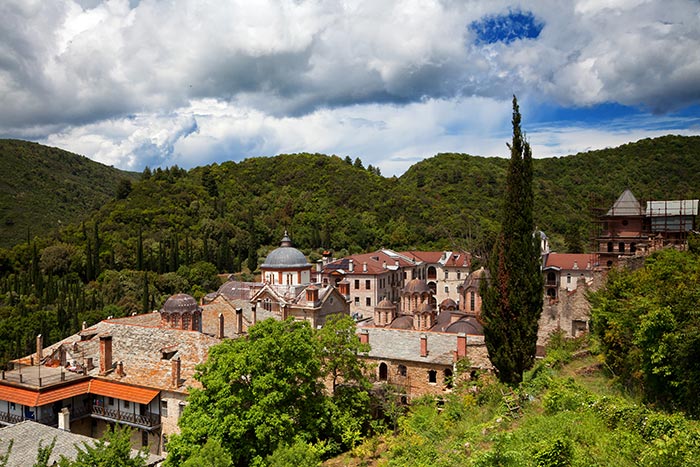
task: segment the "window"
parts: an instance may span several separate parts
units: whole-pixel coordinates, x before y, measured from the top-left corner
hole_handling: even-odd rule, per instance
[[[269,298],[265,298],[263,302],[263,309],[267,311],[272,311],[272,303],[270,299]]]
[[[359,289],[359,285],[360,281],[357,279],[355,279],[354,282],[354,289],[357,290]]]
[[[607,252],[612,252],[614,251],[613,247],[613,243],[612,242],[608,242],[607,247]]]
[[[11,410],[15,410],[16,408],[16,404],[13,402],[10,403],[10,408]]]
[[[354,297],[354,301],[355,305],[358,305],[359,307],[360,298],[358,297]]]
[[[378,371],[379,369],[379,380],[382,381],[386,381],[388,372],[386,363],[382,362],[379,366]]]
[[[366,306],[371,306],[371,299],[370,297],[366,297]]]
[[[114,399],[113,397],[109,397],[108,400],[108,405],[114,405]]]
[[[168,417],[168,404],[166,400],[161,400],[161,404],[160,411],[162,417]]]
[[[398,374],[403,377],[405,377],[407,374],[407,367],[404,365],[398,365]]]
[[[450,272],[446,271],[444,273],[444,279],[447,280],[449,279],[449,273]]]
[[[567,284],[570,284],[571,282],[571,275],[569,274],[567,274]]]
[[[436,383],[437,381],[437,372],[434,370],[429,370],[428,373],[428,382],[431,383]]]
[[[457,280],[461,280],[461,271],[457,271]]]
[[[475,311],[475,292],[471,291],[473,292],[470,292],[470,311]]]
[[[625,243],[623,242],[619,242],[618,248],[619,252],[625,252]]]
[[[365,288],[366,290],[370,290],[371,288],[371,281],[369,280],[365,280]]]
[[[447,286],[446,285],[444,289],[445,293],[449,293],[449,287]]]
[[[124,401],[124,408],[128,409],[129,407],[130,409],[130,402],[128,401]]]

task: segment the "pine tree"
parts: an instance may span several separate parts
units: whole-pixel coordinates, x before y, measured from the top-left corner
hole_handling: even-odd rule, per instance
[[[534,201],[532,186],[532,157],[530,147],[521,131],[521,117],[515,95],[513,101],[513,142],[508,146],[511,152],[501,229],[489,261],[490,279],[482,283],[482,316],[486,346],[491,360],[501,381],[510,384],[516,384],[522,381],[523,372],[531,367],[535,358],[538,324],[543,302],[543,280],[541,275],[539,242],[534,233],[533,211]]]

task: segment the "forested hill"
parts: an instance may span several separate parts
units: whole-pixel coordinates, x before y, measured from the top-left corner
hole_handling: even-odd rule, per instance
[[[211,261],[222,270],[236,269],[250,257],[252,262],[277,243],[284,229],[288,229],[298,247],[307,252],[323,248],[349,252],[379,248],[488,248],[498,228],[497,218],[508,159],[442,153],[413,165],[402,177],[384,178],[358,160],[313,154],[284,155],[204,166],[187,171],[175,168],[145,172],[138,182],[134,175],[94,163],[83,157],[31,143],[0,140],[2,172],[11,175],[2,182],[0,213],[5,246],[26,240],[26,226],[32,226],[32,236],[49,233],[43,244],[56,240],[79,243],[79,219],[86,214],[101,225],[103,253],[118,266],[130,268],[136,265],[136,238],[140,228],[154,269],[164,264],[161,256],[173,254]],[[537,226],[549,234],[560,251],[566,248],[565,235],[570,246],[587,243],[592,207],[607,208],[625,188],[631,188],[639,199],[700,198],[700,137],[668,136],[560,158],[534,159]],[[131,192],[123,189],[117,197],[119,181],[132,179]],[[58,233],[58,219],[64,224]]]
[[[78,222],[97,210],[102,204],[115,197],[119,180],[137,180],[139,175],[108,167],[84,157],[63,150],[25,141],[0,139],[0,173],[4,174],[0,182],[0,247],[8,247],[26,240],[27,236],[42,235],[63,225]]]

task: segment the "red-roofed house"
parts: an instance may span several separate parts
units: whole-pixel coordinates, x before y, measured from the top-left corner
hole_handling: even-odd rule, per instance
[[[578,281],[582,280],[589,285],[593,282],[593,269],[598,266],[597,254],[573,254],[549,253],[543,256],[543,268],[545,287],[545,295],[551,299],[558,299],[562,290],[570,292],[576,289]]]

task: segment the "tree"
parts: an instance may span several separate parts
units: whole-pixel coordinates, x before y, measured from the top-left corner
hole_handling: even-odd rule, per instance
[[[490,278],[482,283],[482,316],[485,340],[491,361],[501,381],[510,384],[516,384],[522,381],[523,372],[533,365],[535,356],[538,325],[543,299],[543,281],[540,269],[540,255],[538,238],[534,235],[532,176],[532,157],[530,147],[521,131],[521,119],[517,99],[513,96],[513,133],[512,144],[508,145],[511,155],[507,176],[505,197],[502,214],[502,226],[492,253],[488,259]]]
[[[145,467],[147,457],[146,450],[133,453],[130,442],[131,430],[129,427],[122,428],[116,425],[112,430],[108,431],[102,439],[98,440],[92,445],[87,443],[83,443],[83,448],[76,446],[78,453],[75,460],[72,461],[62,455],[58,465],[61,467]]]
[[[181,465],[184,467],[229,467],[233,465],[229,454],[221,446],[219,442],[212,438],[209,438],[202,448]]]
[[[327,424],[324,414],[325,405],[322,387],[318,340],[313,337],[313,331],[307,322],[283,321],[268,319],[250,328],[248,337],[225,341],[211,348],[207,362],[199,367],[195,377],[202,383],[203,389],[193,389],[189,397],[189,403],[180,419],[181,434],[172,437],[168,445],[169,454],[166,465],[179,465],[198,451],[207,439],[216,438],[230,455],[235,465],[248,465],[271,454],[277,446],[300,436],[307,440],[316,440],[323,434]]]
[[[356,327],[353,319],[347,315],[336,315],[330,317],[325,324],[318,332],[321,345],[322,359],[323,364],[322,369],[324,376],[332,378],[333,394],[336,394],[339,383],[363,387],[367,387],[368,381],[365,375],[366,367],[365,362],[357,357],[360,352],[369,352],[370,345],[361,343],[355,331]]]

